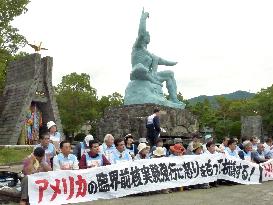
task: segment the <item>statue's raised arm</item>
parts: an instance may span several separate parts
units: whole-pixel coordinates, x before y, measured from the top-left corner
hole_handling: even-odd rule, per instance
[[[146,23],[146,19],[149,18],[149,13],[144,11],[144,9],[143,7],[142,14],[140,20],[138,32],[138,36],[134,45],[134,47],[140,47],[142,46],[147,47],[147,44],[143,43],[144,42],[143,39],[147,36]]]

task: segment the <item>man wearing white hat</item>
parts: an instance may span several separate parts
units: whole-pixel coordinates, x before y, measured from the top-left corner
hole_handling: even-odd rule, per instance
[[[88,135],[84,138],[83,142],[80,142],[74,147],[73,152],[74,155],[78,157],[76,158],[80,161],[82,155],[89,152],[90,150],[89,145],[89,141],[94,140],[94,137],[92,135]]]
[[[62,141],[61,136],[62,135],[58,132],[57,131],[57,127],[55,123],[56,122],[51,121],[50,120],[47,124],[48,131],[50,135],[50,140],[54,145],[57,151],[60,152],[59,146],[61,141]]]

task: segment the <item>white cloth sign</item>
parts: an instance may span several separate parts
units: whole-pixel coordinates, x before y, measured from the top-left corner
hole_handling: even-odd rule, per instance
[[[273,180],[273,159],[270,160],[264,163],[260,164],[260,165],[262,169],[262,181],[268,181]]]
[[[234,158],[227,157],[222,154],[216,154],[212,155],[206,154],[202,155],[187,155],[179,157],[137,160],[133,162],[123,162],[118,164],[82,170],[70,170],[47,172],[34,174],[28,176],[29,196],[30,204],[62,204],[83,202],[101,199],[106,199],[115,198],[137,193],[153,191],[169,188],[179,187],[212,182],[218,179],[225,179],[244,184],[258,184],[260,176],[259,165]]]

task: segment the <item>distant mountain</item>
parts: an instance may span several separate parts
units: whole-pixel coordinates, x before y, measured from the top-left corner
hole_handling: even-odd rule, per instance
[[[190,104],[196,104],[198,102],[202,102],[206,99],[207,99],[213,104],[217,103],[216,102],[216,97],[220,97],[218,96],[225,97],[227,99],[233,100],[240,99],[248,99],[252,98],[255,94],[256,93],[252,93],[245,91],[239,91],[241,90],[232,93],[226,94],[225,94],[210,96],[203,95],[196,97],[192,98],[188,100]]]

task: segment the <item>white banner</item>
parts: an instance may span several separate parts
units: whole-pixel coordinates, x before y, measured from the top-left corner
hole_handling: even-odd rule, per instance
[[[259,183],[260,174],[259,165],[230,157],[226,157],[222,154],[212,155],[207,155],[188,155],[180,157],[139,160],[132,162],[125,162],[118,164],[82,170],[70,170],[46,172],[29,175],[28,180],[29,200],[31,204],[62,204],[83,202],[101,199],[107,199],[120,197],[132,194],[159,190],[168,188],[172,188],[212,182],[218,179],[224,179],[244,184],[255,184]]]
[[[260,164],[260,165],[262,169],[262,181],[268,181],[273,180],[273,159],[270,160],[264,163]]]

